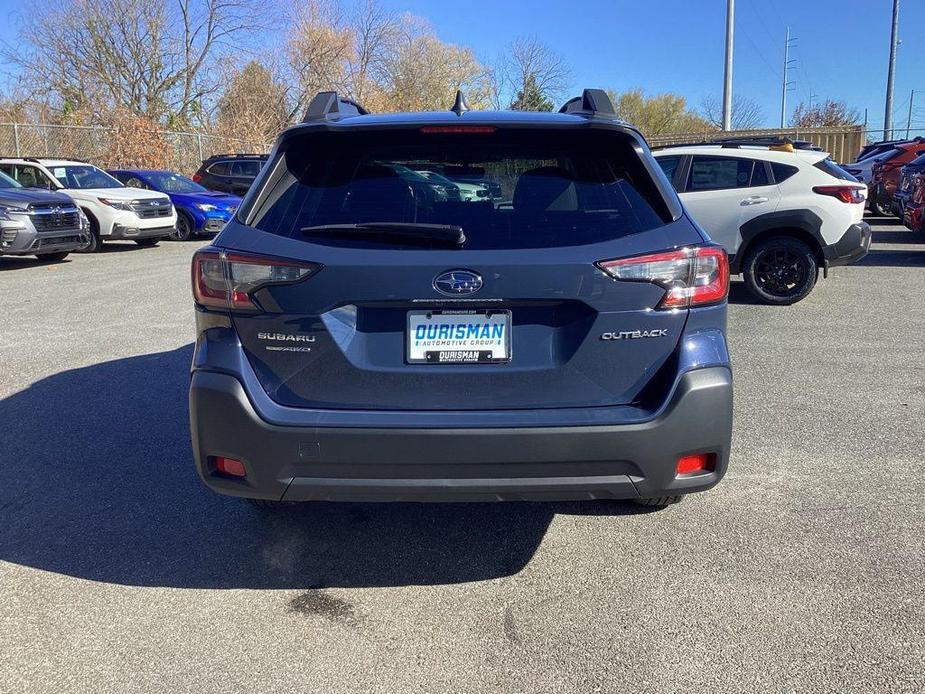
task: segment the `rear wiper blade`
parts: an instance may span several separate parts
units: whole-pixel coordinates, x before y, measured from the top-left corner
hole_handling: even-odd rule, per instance
[[[466,240],[463,228],[456,225],[388,222],[369,222],[349,224],[333,224],[301,227],[301,233],[312,235],[335,235],[392,236],[412,240],[434,241],[458,245],[464,244]]]

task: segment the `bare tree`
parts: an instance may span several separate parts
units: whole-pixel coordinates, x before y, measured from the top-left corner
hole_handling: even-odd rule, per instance
[[[295,89],[290,110],[290,117],[298,116],[305,108],[308,102],[317,91],[327,90],[348,91],[349,76],[347,70],[353,49],[353,34],[338,6],[329,0],[311,0],[297,6],[291,19],[291,28],[285,50],[289,68],[292,73]]]
[[[804,128],[811,127],[833,127],[857,124],[860,120],[860,115],[857,109],[849,107],[845,102],[827,99],[825,102],[812,106],[800,103],[795,110],[791,119],[791,126]]]
[[[407,15],[402,17],[402,27],[396,43],[386,55],[384,62],[384,72],[378,86],[386,98],[390,108],[398,111],[446,109],[452,104],[456,89],[463,89],[471,106],[478,108],[489,104],[489,90],[485,69],[476,59],[471,50],[446,43],[437,38],[431,25],[423,19]]]
[[[757,102],[739,94],[734,94],[732,104],[732,117],[731,122],[733,130],[746,130],[760,128],[763,123],[764,117],[763,110]],[[721,129],[723,125],[721,100],[711,94],[702,100],[700,112],[702,117],[717,129]]]
[[[251,61],[229,79],[227,87],[218,102],[215,123],[215,132],[224,137],[244,143],[251,149],[261,150],[269,143],[289,124],[290,114],[287,104],[287,90],[266,65],[256,61]]]
[[[451,104],[456,88],[465,89],[473,106],[487,105],[490,100],[490,86],[487,71],[476,59],[470,50],[442,42],[426,20],[409,14],[397,15],[385,9],[374,0],[365,0],[351,13],[344,13],[330,0],[310,0],[297,11],[286,49],[289,68],[300,87],[291,107],[292,116],[297,115],[317,91],[333,89],[362,102],[367,108],[376,111],[446,108]]]
[[[509,46],[506,55],[502,57],[495,74],[495,90],[509,98],[511,103],[516,105],[518,99],[517,95],[531,94],[530,103],[556,102],[561,97],[571,81],[571,70],[564,58],[533,36],[515,39]]]
[[[608,94],[614,104],[618,117],[640,128],[645,135],[650,136],[672,133],[684,133],[705,132],[715,129],[709,122],[687,108],[686,99],[682,96],[669,93],[660,94],[649,97],[640,88],[619,93],[608,90]]]
[[[216,90],[220,76],[208,74],[219,54],[254,26],[256,0],[176,0],[172,4],[150,0],[45,0],[28,5],[30,12],[23,25],[16,46],[5,46],[2,56],[21,71],[23,82],[34,86],[32,91],[75,117],[103,122],[114,109],[123,109],[156,122],[175,124],[187,123],[201,108],[201,100]]]

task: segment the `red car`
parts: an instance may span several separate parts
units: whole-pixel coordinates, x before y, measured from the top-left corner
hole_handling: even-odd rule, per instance
[[[911,141],[894,145],[895,149],[895,154],[873,165],[869,190],[869,207],[875,213],[882,216],[892,215],[892,199],[900,181],[902,167],[925,152],[925,141],[921,138],[916,138]]]
[[[925,232],[925,172],[915,174],[912,180],[912,192],[904,208],[903,222],[910,230],[921,232]]]

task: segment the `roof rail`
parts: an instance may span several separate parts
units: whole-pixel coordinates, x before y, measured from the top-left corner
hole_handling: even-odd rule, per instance
[[[789,146],[794,149],[822,151],[820,147],[809,141],[803,140],[792,140],[786,137],[776,136],[768,137],[746,137],[722,138],[714,140],[706,140],[698,142],[682,143],[659,145],[655,149],[687,147],[718,146],[731,149],[743,147],[778,147]]]
[[[323,91],[317,93],[310,102],[301,123],[318,121],[331,120],[346,116],[367,115],[368,111],[356,101],[343,97],[339,97],[336,91]]]
[[[559,109],[559,113],[596,115],[599,114],[606,116],[617,116],[612,102],[606,92],[600,89],[584,89],[582,95],[573,98],[569,100]]]

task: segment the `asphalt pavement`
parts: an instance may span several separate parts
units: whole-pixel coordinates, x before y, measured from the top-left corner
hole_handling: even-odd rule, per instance
[[[735,370],[735,432],[729,474],[717,488],[662,511],[646,512],[625,504],[583,503],[464,505],[310,505],[274,517],[205,490],[194,473],[188,437],[186,393],[193,327],[187,267],[196,243],[164,243],[150,250],[123,243],[55,265],[0,257],[0,692],[618,692],[925,692],[925,241],[893,220],[876,220],[874,249],[859,265],[834,269],[801,304],[784,308],[754,305],[738,281],[731,294],[729,335]]]

